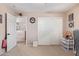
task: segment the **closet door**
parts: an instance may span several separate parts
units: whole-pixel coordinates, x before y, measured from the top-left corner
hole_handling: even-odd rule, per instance
[[[9,51],[14,47],[16,46],[16,17],[15,17],[12,15],[8,13],[6,14],[7,18],[7,51]]]
[[[62,37],[62,26],[63,22],[61,17],[39,17],[38,20],[38,39],[39,45],[49,45],[56,44],[60,44],[60,40]]]

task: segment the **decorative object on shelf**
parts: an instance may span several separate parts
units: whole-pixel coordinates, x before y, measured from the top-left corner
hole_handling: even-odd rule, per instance
[[[74,44],[73,33],[70,31],[66,30],[64,33],[64,38],[62,38],[61,42],[61,46],[65,49],[64,50],[68,51],[66,50],[70,51],[68,50],[74,50]]]
[[[2,23],[2,15],[0,15],[0,23]]]
[[[69,39],[73,39],[72,34],[70,31],[65,31],[64,34],[64,38]]]
[[[36,19],[33,17],[30,18],[30,23],[35,23]]]

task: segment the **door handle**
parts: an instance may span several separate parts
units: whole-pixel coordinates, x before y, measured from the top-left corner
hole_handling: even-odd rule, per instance
[[[6,34],[9,35],[10,35],[10,33]]]

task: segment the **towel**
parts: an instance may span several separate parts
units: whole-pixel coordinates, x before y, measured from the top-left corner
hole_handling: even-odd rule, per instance
[[[2,48],[7,48],[7,40],[3,39],[5,40],[2,40]]]

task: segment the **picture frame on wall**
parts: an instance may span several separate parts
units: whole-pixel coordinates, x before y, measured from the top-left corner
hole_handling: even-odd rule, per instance
[[[2,15],[0,13],[0,23],[2,23]]]
[[[70,22],[71,21],[74,21],[74,14],[72,14],[74,13],[70,14],[68,18]]]

